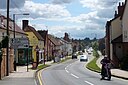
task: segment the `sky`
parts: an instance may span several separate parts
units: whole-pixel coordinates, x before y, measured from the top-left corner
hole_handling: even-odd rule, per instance
[[[16,15],[16,22],[22,29],[22,23],[21,25],[22,20],[26,19],[29,20],[29,25],[34,27],[37,30],[48,30],[48,33],[53,35],[57,37],[64,37],[64,34],[65,32],[69,34],[70,38],[79,39],[83,39],[87,37],[92,39],[95,37],[99,39],[99,38],[103,38],[105,35],[105,28],[106,22],[114,17],[115,10],[117,10],[117,5],[118,7],[119,2],[123,2],[126,0],[10,0],[10,16],[12,19],[13,14],[18,14],[29,13],[29,15]],[[0,12],[1,14],[6,16],[6,0],[0,0]]]

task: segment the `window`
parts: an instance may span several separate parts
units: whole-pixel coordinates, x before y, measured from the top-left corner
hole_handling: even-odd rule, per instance
[[[124,31],[124,38],[127,38],[127,31]]]

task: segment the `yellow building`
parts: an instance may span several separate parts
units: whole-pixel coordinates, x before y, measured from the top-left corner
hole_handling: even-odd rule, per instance
[[[27,35],[28,33],[28,37],[30,42],[29,43],[32,48],[32,56],[34,60],[34,62],[38,62],[37,63],[41,61],[43,57],[43,52],[44,44],[44,40],[41,36],[33,27],[28,25],[28,20],[23,20],[23,30],[24,30]]]

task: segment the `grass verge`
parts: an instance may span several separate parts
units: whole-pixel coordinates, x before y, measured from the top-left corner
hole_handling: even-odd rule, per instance
[[[96,62],[98,58],[95,57],[93,60],[88,63],[86,67],[91,70],[97,72],[99,72],[100,74],[101,69],[97,66]]]
[[[51,65],[44,64],[46,65],[42,64],[37,67],[37,69],[41,70],[39,69],[43,69],[50,66]]]
[[[64,62],[72,58],[70,57],[66,57],[68,58],[63,59],[58,63],[60,63]]]

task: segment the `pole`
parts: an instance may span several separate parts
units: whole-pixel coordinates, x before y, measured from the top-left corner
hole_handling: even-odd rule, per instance
[[[29,59],[28,61],[29,57],[28,59],[29,55],[29,47],[26,49],[28,50],[27,61],[27,73],[28,71],[28,63]]]
[[[14,39],[15,37],[15,14],[13,14],[13,20],[14,32]]]
[[[9,2],[11,1],[7,0],[7,41],[6,54],[6,76],[9,76],[9,68],[8,64],[9,64],[8,60],[9,54]]]
[[[0,63],[0,81],[1,79],[1,61]]]
[[[14,46],[14,71],[16,71],[16,48]],[[13,24],[14,28],[13,33],[14,31],[14,36],[13,43],[15,43],[15,14],[13,14]]]
[[[45,64],[45,47],[44,49],[44,53],[43,51],[44,59],[43,58],[44,61],[44,66]]]

